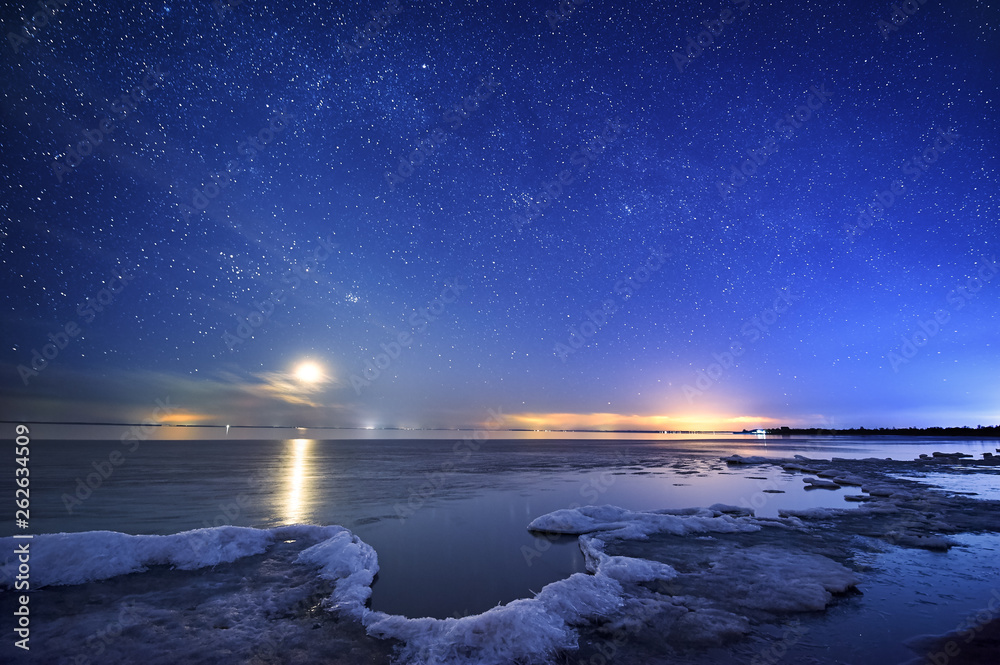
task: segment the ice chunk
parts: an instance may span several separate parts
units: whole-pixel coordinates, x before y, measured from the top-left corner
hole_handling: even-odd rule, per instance
[[[779,509],[779,517],[793,517],[803,519],[828,519],[845,513],[842,509],[822,508],[816,507],[807,509]]]
[[[716,503],[709,507],[709,509],[717,514],[726,514],[741,517],[753,517],[754,513],[753,509],[720,503]]]
[[[750,623],[747,617],[717,608],[708,607],[697,599],[680,597],[669,598],[650,597],[646,598],[629,598],[614,621],[604,626],[604,631],[614,635],[649,633],[659,643],[711,646],[742,636],[750,631]]]
[[[755,456],[745,457],[735,454],[728,457],[721,458],[721,461],[723,461],[733,465],[748,465],[773,463],[774,460],[760,456]]]
[[[834,477],[834,481],[838,483],[839,485],[862,486],[865,481],[859,477],[849,474],[842,474]]]
[[[675,508],[659,509],[648,511],[655,514],[671,515],[694,516],[703,516],[710,517],[715,516],[715,512],[704,507],[690,507],[686,508]]]
[[[622,583],[634,583],[673,579],[678,573],[674,568],[666,564],[649,560],[623,556],[610,556],[604,553],[604,542],[596,538],[585,536],[580,536],[580,547],[585,556],[587,568],[590,572],[599,575],[605,575]]]
[[[938,535],[926,535],[917,533],[894,531],[886,533],[886,539],[890,542],[905,547],[910,547],[924,549],[932,551],[947,551],[960,543],[946,536]]]
[[[151,565],[170,565],[182,569],[195,569],[233,561],[242,557],[262,552],[272,540],[272,535],[265,531],[244,527],[223,526],[168,535],[132,535],[118,532],[98,531],[74,533],[43,534],[35,536],[31,542],[32,564],[32,584],[38,586],[79,584],[145,570]],[[13,538],[5,538],[0,541],[11,541],[2,545],[4,552],[14,551]]]
[[[750,622],[746,617],[718,609],[705,608],[692,611],[680,617],[675,628],[675,632],[683,641],[700,645],[713,645],[738,638],[750,632]]]
[[[332,537],[310,547],[299,554],[297,561],[317,565],[320,569],[320,576],[335,582],[334,592],[328,602],[331,609],[342,611],[359,619],[364,615],[366,601],[371,597],[371,585],[379,569],[375,550],[362,540],[345,529]]]
[[[152,565],[169,565],[179,569],[190,570],[231,562],[243,557],[262,553],[275,539],[324,538],[347,530],[340,527],[292,526],[266,530],[245,527],[222,526],[193,530],[170,535],[136,535],[107,531],[47,534],[36,535],[31,541],[32,567],[32,582],[36,587],[80,584],[145,570]],[[0,543],[6,559],[3,563],[8,566],[12,561],[15,538],[1,538]]]
[[[818,472],[813,467],[805,466],[800,464],[794,463],[788,463],[780,465],[786,471],[792,472],[796,471],[813,474]]]
[[[624,528],[629,523],[625,516],[629,511],[613,506],[585,506],[587,507],[563,509],[538,517],[529,524],[528,530],[535,531],[578,535],[598,531],[605,531]]]
[[[368,611],[364,621],[370,635],[382,638],[395,638],[403,641],[399,656],[402,663],[434,663],[440,665],[506,665],[513,662],[536,662],[550,659],[557,650],[577,648],[577,636],[573,626],[610,617],[622,606],[622,587],[608,576],[594,576],[577,573],[564,580],[548,584],[535,598],[518,600],[477,615],[455,619],[411,618]]]
[[[828,480],[817,478],[807,477],[802,480],[807,485],[806,489],[816,489],[820,488],[825,489],[840,489],[840,486],[835,482]]]
[[[652,512],[634,512],[615,506],[587,506],[571,509],[562,509],[537,518],[529,524],[529,530],[533,531],[581,535],[598,532],[605,532],[612,537],[643,539],[654,533],[667,533],[677,535],[686,535],[694,533],[719,532],[728,533],[760,530],[760,525],[750,518],[725,515],[707,516],[703,513],[687,516],[675,515]]]
[[[713,576],[725,577],[727,593],[738,605],[773,612],[792,612],[822,610],[831,601],[833,593],[841,593],[856,585],[859,581],[854,572],[837,562],[822,555],[795,553],[768,546],[760,546],[737,550],[722,557],[713,568]]]

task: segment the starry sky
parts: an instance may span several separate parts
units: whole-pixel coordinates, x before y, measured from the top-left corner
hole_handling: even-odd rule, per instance
[[[108,2],[7,3],[2,10],[0,182],[0,418],[27,421],[139,422],[168,400],[155,417],[169,423],[379,427],[442,427],[718,429],[784,425],[853,427],[997,424],[1000,420],[998,110],[1000,9],[985,0],[929,0],[894,11],[892,3],[719,0],[640,3],[542,0],[484,3],[441,0]]]

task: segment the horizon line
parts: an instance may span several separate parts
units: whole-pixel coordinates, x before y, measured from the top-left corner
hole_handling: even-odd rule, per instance
[[[0,419],[0,423],[7,424],[40,425],[76,425],[130,427],[138,426],[145,427],[231,428],[262,429],[316,429],[372,431],[486,431],[497,432],[501,431],[524,432],[590,432],[613,433],[753,433],[752,430],[737,432],[728,429],[724,430],[609,430],[587,429],[542,429],[520,428],[494,428],[458,427],[454,428],[436,427],[400,427],[396,426],[378,427],[344,426],[263,425],[221,424],[150,423],[95,422],[73,421],[40,421]]]
[[[843,432],[897,430],[949,430],[966,429],[974,431],[978,429],[998,429],[1000,425],[904,427],[867,427],[861,426],[848,428],[800,427],[746,428],[740,431],[730,429],[701,430],[573,429],[491,428],[465,427],[406,427],[392,426],[380,427],[334,426],[271,425],[219,424],[95,422],[75,421],[39,421],[0,419],[3,424],[138,427],[224,428],[231,429],[275,429],[369,431],[441,431],[540,432],[620,433],[681,434],[781,434],[784,429],[788,434],[808,432]]]

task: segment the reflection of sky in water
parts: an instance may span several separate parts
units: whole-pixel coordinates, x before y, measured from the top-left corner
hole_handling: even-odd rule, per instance
[[[973,498],[987,500],[1000,500],[1000,472],[990,469],[984,469],[971,473],[959,471],[963,467],[957,467],[955,473],[944,473],[934,472],[928,473],[888,474],[896,478],[917,481],[952,492],[965,493],[976,493]]]
[[[431,502],[404,521],[393,519],[355,527],[356,532],[379,551],[381,572],[374,590],[372,608],[412,616],[450,616],[455,612],[478,611],[539,591],[543,585],[585,569],[575,538],[568,538],[554,545],[527,533],[526,525],[537,516],[574,505],[614,504],[636,511],[711,505],[717,502],[756,509],[757,516],[776,516],[780,508],[836,507],[853,509],[856,505],[844,501],[845,490],[804,490],[803,474],[789,474],[770,466],[731,470],[724,465],[695,460],[682,468],[650,473],[609,470],[562,470],[527,474],[515,489],[492,487],[489,479],[483,477],[479,491],[470,496],[442,493],[441,500]],[[764,493],[762,489],[781,489],[785,494]]]
[[[856,506],[843,500],[844,493],[856,494],[858,488],[831,490],[815,489],[806,491],[802,473],[790,474],[769,465],[700,472],[696,474],[658,471],[654,473],[633,473],[609,476],[614,481],[598,496],[594,497],[603,482],[600,474],[594,474],[576,490],[567,489],[567,504],[574,502],[601,504],[608,503],[639,510],[650,510],[704,506],[720,503],[753,509],[758,517],[778,517],[778,509],[800,509],[816,507],[852,508]],[[785,493],[764,492],[768,490],[780,490]]]

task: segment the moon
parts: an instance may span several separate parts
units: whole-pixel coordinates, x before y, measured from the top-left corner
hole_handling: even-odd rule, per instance
[[[303,383],[313,384],[322,382],[325,377],[322,367],[318,364],[312,361],[304,361],[296,366],[294,373],[296,379]]]

